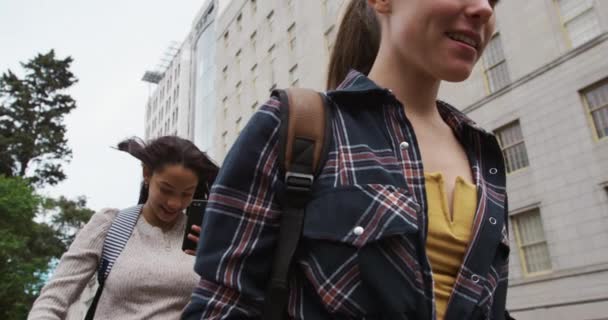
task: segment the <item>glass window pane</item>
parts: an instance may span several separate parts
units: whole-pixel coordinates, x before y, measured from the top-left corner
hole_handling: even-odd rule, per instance
[[[598,137],[601,138],[608,136],[608,107],[604,107],[591,113],[594,122]]]
[[[539,209],[535,209],[518,215],[512,218],[515,221],[514,225],[517,229],[517,234],[521,252],[522,250],[523,259],[522,263],[524,264],[527,272],[532,273],[551,269],[551,260],[542,224],[540,213]]]
[[[500,62],[505,60],[502,45],[502,43],[500,39],[500,35],[495,35],[488,44],[485,50],[484,55],[484,61],[486,69],[488,69]]]
[[[528,273],[533,273],[551,269],[550,255],[548,249],[546,242],[544,242],[537,244],[533,245],[524,249],[525,260]]]
[[[510,78],[507,67],[506,63],[503,59],[503,62],[488,71],[488,75],[490,86],[490,92],[494,92],[504,87],[510,83]]]
[[[591,90],[585,94],[587,100],[589,104],[590,109],[592,110],[599,107],[603,106],[608,105],[608,82],[596,88]]]
[[[527,167],[529,163],[522,132],[518,121],[516,121],[496,131],[496,135],[503,150],[507,172],[511,172],[521,168]]]

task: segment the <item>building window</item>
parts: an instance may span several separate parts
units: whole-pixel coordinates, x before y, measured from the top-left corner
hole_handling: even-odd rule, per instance
[[[484,70],[490,93],[500,90],[511,82],[510,77],[505,58],[501,39],[499,33],[496,33],[489,42],[484,53]]]
[[[235,125],[235,129],[238,136],[240,134],[242,129],[241,127],[242,117],[240,117],[236,120]]]
[[[242,29],[242,13],[238,15],[236,21],[238,31],[241,31]]]
[[[236,85],[236,107],[239,108],[241,104],[241,81],[239,81]]]
[[[325,37],[325,41],[327,52],[331,54],[334,44],[336,35],[335,32],[335,27],[336,26],[332,25],[325,31],[324,35]]]
[[[601,29],[597,15],[594,9],[593,0],[557,0],[557,2],[563,25],[568,35],[571,46],[575,48],[597,36],[601,33]]]
[[[239,48],[235,55],[236,71],[237,80],[238,79],[240,79],[241,75],[240,76],[241,66],[241,54],[242,50],[240,49]]]
[[[257,33],[257,31],[255,31],[250,35],[251,49],[253,53],[254,58],[255,57],[256,51]]]
[[[255,112],[258,106],[258,101],[255,101],[251,106],[252,113],[253,112]]]
[[[224,66],[224,68],[222,70],[223,79],[226,83],[227,79],[227,74],[228,66]]]
[[[592,122],[597,139],[602,139],[608,137],[608,79],[606,79],[588,89],[583,90],[582,94],[587,110]]]
[[[257,12],[257,1],[255,0],[250,0],[251,9],[253,13]]]
[[[229,31],[226,31],[224,34],[223,39],[224,37],[224,46],[227,47],[228,47],[229,37]]]
[[[223,114],[224,120],[226,120],[228,116],[228,106],[227,104],[228,98],[227,96],[223,98],[222,102],[223,110]]]
[[[267,24],[269,33],[272,33],[273,31],[274,14],[274,10],[271,10],[267,16]]]
[[[269,72],[270,74],[270,82],[271,86],[269,90],[270,91],[274,90],[276,87],[275,67],[275,59],[273,56],[270,60]]]
[[[289,80],[291,85],[293,86],[294,82],[297,82],[298,78],[297,77],[297,71],[298,65],[296,64],[292,66],[289,71]]]
[[[222,140],[223,148],[224,152],[227,152],[228,150],[227,137],[227,133],[229,132],[225,131],[222,134]]]
[[[549,271],[552,267],[551,260],[539,209],[537,208],[532,210],[517,214],[511,217],[513,228],[515,232],[516,241],[520,254],[523,271],[526,276],[536,274],[545,271]]]
[[[529,164],[527,153],[521,127],[518,120],[501,127],[495,131],[499,143],[502,150],[505,161],[506,167],[508,173],[527,167]]]
[[[288,27],[287,32],[288,30],[289,47],[292,52],[295,52],[295,38],[296,40],[295,31],[296,23],[294,22]]]
[[[253,99],[256,99],[257,95],[257,82],[258,76],[257,67],[257,63],[253,65],[251,69],[252,77],[251,88],[251,92]]]

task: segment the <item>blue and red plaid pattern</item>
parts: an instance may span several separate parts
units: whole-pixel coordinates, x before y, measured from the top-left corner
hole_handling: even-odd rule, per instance
[[[435,319],[432,271],[426,253],[427,211],[423,166],[414,132],[401,105],[389,91],[379,87],[362,74],[352,71],[337,90],[326,93],[331,102],[332,139],[327,160],[313,187],[313,198],[307,206],[303,232],[290,279],[288,315],[296,319]],[[253,117],[228,154],[211,193],[205,216],[195,268],[201,279],[183,315],[183,319],[229,319],[260,318],[282,211],[279,202],[284,189],[283,176],[278,161],[281,105],[277,99],[271,98]],[[480,128],[459,111],[445,103],[437,102],[438,110],[466,149],[478,191],[478,203],[471,242],[463,260],[448,306],[446,319],[503,319],[507,289],[508,244],[506,208],[505,173],[501,151],[494,136]],[[399,147],[406,141],[409,148]]]

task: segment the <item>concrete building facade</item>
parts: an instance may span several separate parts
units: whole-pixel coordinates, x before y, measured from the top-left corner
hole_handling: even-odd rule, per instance
[[[193,140],[193,109],[191,100],[192,36],[188,35],[182,43],[172,46],[168,49],[158,70],[146,73],[143,80],[149,82],[153,89],[146,104],[144,125],[145,131],[145,140],[165,135],[174,135]]]
[[[218,18],[216,29],[217,38],[216,63],[217,67],[216,86],[216,112],[215,117],[217,126],[214,135],[215,151],[216,159],[221,161],[232,144],[257,107],[268,99],[272,89],[293,86],[302,86],[322,90],[325,85],[325,71],[331,47],[336,33],[338,16],[345,0],[309,0],[305,1],[287,0],[232,0]]]
[[[193,23],[192,33],[192,55],[193,57],[191,75],[193,114],[191,115],[193,132],[193,140],[196,145],[214,159],[218,157],[216,146],[213,142],[214,134],[216,126],[216,92],[215,88],[217,68],[215,60],[216,52],[216,19],[219,8],[219,2],[216,0],[211,0],[206,3],[197,15]]]
[[[497,9],[497,31],[470,79],[463,83],[444,84],[439,96],[460,108],[483,127],[496,133],[507,161],[511,246],[508,306],[516,319],[608,319],[608,2],[601,0],[512,0],[501,2]]]
[[[483,127],[496,133],[507,162],[510,226],[510,283],[508,307],[517,319],[582,319],[589,320],[608,319],[608,2],[603,0],[512,0],[501,2],[497,8],[497,31],[468,81],[442,84],[440,97],[461,109]],[[222,4],[207,35],[197,32],[193,53],[198,65],[191,74],[194,81],[192,99],[195,106],[195,141],[216,160],[220,162],[252,114],[274,88],[300,86],[323,90],[325,84],[326,66],[336,33],[340,14],[348,0],[233,0]],[[214,57],[204,49],[215,44]]]

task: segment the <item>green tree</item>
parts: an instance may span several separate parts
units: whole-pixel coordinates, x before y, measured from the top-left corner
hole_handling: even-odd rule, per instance
[[[58,237],[67,249],[73,241],[78,230],[80,230],[88,221],[94,213],[94,211],[86,207],[86,198],[81,196],[74,200],[70,200],[61,195],[58,199],[46,198],[43,202],[43,215],[48,216],[50,212],[51,220],[51,224],[58,233]]]
[[[58,199],[43,198],[37,195],[29,182],[19,177],[7,177],[0,175],[0,234],[0,319],[25,319],[34,301],[38,295],[48,276],[50,267],[67,249],[73,240],[77,232],[90,218],[94,212],[86,207],[86,200],[83,196],[71,201],[62,196]]]
[[[34,190],[28,182],[20,178],[8,178],[0,175],[0,237],[0,319],[24,319],[44,282],[43,276],[47,271],[49,262],[63,252],[64,246],[54,229],[50,225],[43,223],[36,223],[34,219],[38,211],[41,199],[36,195]]]
[[[0,173],[9,177],[14,176],[25,177],[37,185],[53,185],[65,179],[65,175],[62,169],[62,163],[71,159],[71,149],[66,145],[64,116],[76,107],[75,100],[64,91],[78,81],[70,70],[73,59],[69,57],[62,59],[56,58],[54,49],[45,54],[40,54],[26,63],[21,63],[25,74],[22,79],[10,70],[0,75]]]
[[[72,57],[58,59],[52,50],[45,54],[39,54],[22,65],[25,74],[21,78],[10,70],[0,75],[0,319],[24,319],[57,260],[73,241],[76,233],[89,219],[94,212],[86,207],[86,199],[82,197],[72,200],[61,197],[57,199],[43,198],[36,194],[35,187],[54,185],[66,178],[62,167],[71,157],[71,151],[66,143],[64,117],[76,107],[74,99],[66,92],[77,80],[70,70]]]

